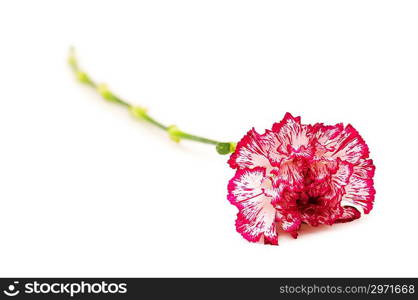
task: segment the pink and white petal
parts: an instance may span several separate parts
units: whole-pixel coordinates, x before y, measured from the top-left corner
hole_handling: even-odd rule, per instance
[[[316,123],[313,127],[313,129],[314,135],[318,143],[319,143],[329,149],[333,147],[336,140],[341,133],[343,131],[344,127],[342,123],[339,123],[335,125],[325,125],[322,123]]]
[[[354,207],[346,206],[347,207],[343,207],[343,212],[341,216],[336,221],[336,223],[344,223],[352,221],[361,217],[361,213],[355,208]]]
[[[297,160],[287,160],[281,162],[278,166],[271,171],[273,178],[272,178],[275,187],[281,189],[279,185],[284,185],[289,190],[298,190],[304,188],[304,182],[305,178],[304,176],[303,161]]]
[[[265,142],[269,144],[269,150],[267,154],[267,156],[269,160],[272,164],[277,165],[283,160],[289,158],[289,155],[281,153],[278,150],[280,143],[279,139],[277,137],[277,133],[274,132],[270,130],[266,130],[264,134],[260,136]]]
[[[348,184],[353,173],[353,166],[349,163],[342,161],[338,159],[336,169],[333,174],[330,174],[330,181],[328,182],[321,183],[312,191],[316,192],[316,195],[321,196],[324,205],[330,208],[333,207],[339,207],[341,204],[342,198],[345,193],[345,188]]]
[[[349,183],[351,175],[353,174],[353,167],[350,163],[337,159],[338,165],[338,167],[336,171],[332,176],[332,183],[335,188],[341,188],[345,186]]]
[[[231,156],[228,162],[231,167],[235,169],[248,168],[261,167],[270,168],[270,163],[268,157],[268,153],[271,145],[269,140],[256,132],[253,127],[238,143],[235,152]]]
[[[239,208],[242,206],[241,202],[242,202],[260,195],[263,194],[263,188],[262,186],[266,177],[265,169],[261,167],[257,167],[253,169],[241,169],[237,170],[235,176],[229,181],[228,188],[228,199],[231,203]]]
[[[349,124],[344,128],[336,142],[335,149],[330,155],[333,159],[339,158],[342,160],[355,164],[362,158],[367,158],[369,154],[369,150],[367,145],[356,129],[355,129]]]
[[[326,153],[335,151],[339,135],[340,135],[344,128],[343,123],[336,124],[335,126],[329,125],[325,125],[322,123],[318,123],[313,126],[312,130],[314,133],[314,138],[316,139],[315,156],[317,159],[321,159]]]
[[[288,212],[283,214],[280,218],[281,224],[282,229],[287,232],[291,233],[296,232],[298,231],[301,225],[302,221],[299,212]],[[277,219],[277,214],[276,217]]]
[[[349,183],[345,187],[345,193],[343,196],[341,203],[342,206],[351,206],[366,214],[368,214],[373,207],[373,203],[375,194],[375,190],[373,186],[373,179],[369,178],[365,179],[354,173],[350,178]]]
[[[372,159],[361,159],[353,168],[353,173],[350,178],[349,182],[345,188],[345,194],[342,199],[341,205],[353,206],[358,209],[358,210],[367,214],[373,208],[373,204],[375,193],[373,178],[375,170]]]
[[[278,154],[272,153],[271,155],[271,159],[276,161],[283,156],[286,157],[302,157],[309,158],[313,156],[314,150],[312,143],[312,125],[305,125],[301,124],[300,117],[294,118],[290,113],[286,113],[282,121],[273,125],[272,130],[274,133],[279,145],[277,149]]]
[[[246,240],[253,242],[258,242],[263,236],[264,240],[264,243],[269,243],[274,245],[278,245],[278,236],[274,219],[275,209],[270,202],[270,198],[265,196],[259,196],[250,200],[240,211],[237,215],[236,225],[236,229]]]
[[[335,223],[339,218],[342,214],[343,210],[339,205],[332,207],[326,206],[320,205],[322,206],[312,206],[308,207],[302,211],[301,216],[302,221],[307,224],[313,226],[317,226],[322,224],[327,225],[331,225]]]
[[[275,222],[275,209],[271,203],[272,198],[264,194],[265,169],[258,167],[253,169],[241,169],[237,170],[236,174],[231,180],[228,186],[228,198],[231,203],[238,207],[239,211],[236,222],[237,231],[246,239],[253,242],[258,242],[262,238],[272,244],[277,244],[277,234]]]
[[[336,172],[338,167],[338,163],[335,161],[329,161],[321,159],[322,160],[312,160],[309,165],[309,168],[306,175],[305,176],[305,180],[306,184],[310,184],[311,183],[316,184],[320,182],[322,182],[330,178],[332,174]]]
[[[277,182],[273,182],[273,187],[274,187],[272,195],[272,203],[278,211],[285,211],[292,210],[296,208],[296,200],[298,199],[300,192],[300,186],[297,190],[293,187],[283,183],[284,182],[279,182],[275,181]],[[278,213],[277,218],[281,217]]]
[[[370,159],[361,159],[353,168],[353,174],[361,178],[365,179],[369,179],[373,178],[375,171],[375,167],[372,160]]]

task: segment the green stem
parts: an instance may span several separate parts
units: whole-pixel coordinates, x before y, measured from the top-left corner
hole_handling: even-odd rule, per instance
[[[76,58],[74,49],[71,47],[68,61],[70,66],[79,81],[95,89],[105,100],[119,104],[128,108],[136,118],[143,120],[167,132],[169,136],[173,141],[178,142],[182,139],[184,139],[207,144],[215,145],[216,149],[219,154],[228,154],[235,151],[236,143],[230,142],[222,142],[191,134],[181,131],[177,126],[173,125],[167,126],[161,123],[150,116],[145,108],[138,106],[131,105],[130,103],[122,99],[109,90],[105,84],[98,84],[90,78],[90,76],[79,67],[78,62]]]
[[[216,145],[220,143],[220,142],[213,140],[198,136],[193,135],[183,132],[182,131],[179,135],[179,137],[190,140],[203,143],[208,144]]]
[[[168,129],[168,127],[164,125],[148,115],[149,114],[146,114],[142,116],[143,119],[151,124],[152,124],[161,129],[165,131],[169,130]]]

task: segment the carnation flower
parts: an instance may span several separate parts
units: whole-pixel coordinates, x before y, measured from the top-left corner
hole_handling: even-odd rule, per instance
[[[268,130],[263,134],[259,134],[253,129],[248,132],[239,143],[214,140],[181,130],[175,125],[167,125],[153,118],[144,107],[132,104],[113,93],[106,84],[97,84],[86,72],[81,69],[75,56],[74,49],[70,49],[69,64],[79,81],[97,90],[104,99],[128,108],[134,117],[165,131],[170,139],[177,143],[184,139],[214,146],[218,154],[225,155],[232,153],[229,163],[232,168],[237,169],[235,175],[230,181],[228,187],[228,200],[239,209],[236,222],[236,227],[243,237],[252,242],[263,242],[269,244],[278,244],[278,231],[289,232],[295,239],[302,223],[314,226],[352,221],[359,218],[363,213],[367,214],[372,209],[375,191],[373,187],[373,177],[375,168],[369,156],[368,147],[357,131],[350,124],[345,127],[341,124],[327,126],[320,123],[313,125],[302,125],[299,117],[295,118],[288,112],[282,121],[273,125],[272,130]]]
[[[272,129],[260,134],[253,129],[248,132],[237,145],[228,162],[232,169],[237,169],[236,174],[230,181],[228,187],[228,200],[239,209],[235,228],[246,240],[253,242],[261,242],[278,245],[278,231],[289,232],[295,239],[302,223],[315,226],[322,224],[331,225],[335,223],[348,222],[357,219],[363,214],[368,214],[372,208],[375,192],[373,185],[374,165],[369,156],[368,147],[357,131],[350,124],[344,127],[341,123],[333,126],[324,125],[320,123],[312,125],[301,124],[300,118],[287,113],[282,121],[273,125]]]

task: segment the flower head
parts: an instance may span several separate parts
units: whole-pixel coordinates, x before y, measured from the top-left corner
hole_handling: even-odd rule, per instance
[[[261,242],[278,245],[278,231],[286,231],[296,238],[302,222],[315,227],[321,224],[331,225],[335,223],[352,221],[367,213],[372,209],[375,192],[373,185],[374,165],[369,156],[368,147],[357,131],[350,125],[344,126],[340,124],[330,126],[319,123],[312,125],[301,124],[300,118],[287,113],[282,121],[273,125],[272,129],[260,134],[253,129],[248,132],[238,144],[228,163],[233,169],[237,169],[235,176],[230,181],[228,187],[228,200],[239,209],[236,222],[236,229],[243,237],[252,242]]]

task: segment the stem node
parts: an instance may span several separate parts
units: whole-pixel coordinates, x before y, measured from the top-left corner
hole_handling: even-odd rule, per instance
[[[176,125],[169,125],[167,131],[168,132],[170,139],[177,143],[179,143],[181,139],[181,137],[180,137],[182,133]]]
[[[139,106],[130,106],[129,110],[130,110],[134,117],[138,118],[139,119],[145,119],[147,114],[147,109],[143,107]]]

